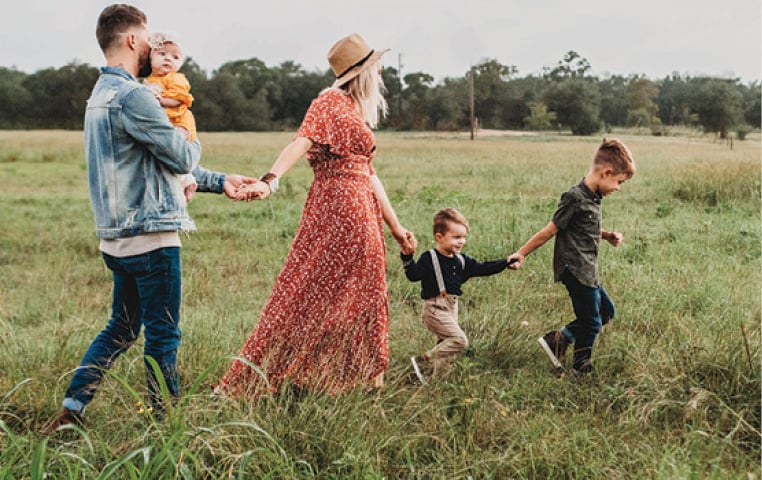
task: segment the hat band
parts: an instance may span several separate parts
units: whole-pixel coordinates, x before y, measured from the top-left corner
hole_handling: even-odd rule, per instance
[[[366,56],[356,63],[347,68],[347,69],[340,74],[336,76],[336,79],[340,79],[353,69],[358,67],[364,64],[371,56],[374,52],[372,48],[369,53]]]

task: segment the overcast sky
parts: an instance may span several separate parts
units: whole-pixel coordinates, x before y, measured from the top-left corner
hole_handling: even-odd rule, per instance
[[[638,73],[656,80],[676,71],[682,74],[740,77],[744,83],[762,79],[762,18],[760,0],[463,0],[354,0],[226,0],[142,1],[131,2],[147,12],[150,30],[173,30],[181,35],[186,53],[209,73],[228,61],[257,57],[271,67],[291,59],[308,70],[327,69],[326,53],[335,40],[352,32],[359,32],[374,48],[391,47],[384,59],[385,65],[397,68],[401,54],[402,73],[427,72],[437,79],[462,76],[471,65],[490,58],[518,68],[520,76],[541,73],[544,66],[554,66],[568,50],[575,50],[589,61],[595,75]],[[0,31],[0,66],[13,67],[28,73],[77,61],[99,67],[104,61],[94,37],[96,19],[103,7],[113,2],[92,0],[16,0],[7,2]]]

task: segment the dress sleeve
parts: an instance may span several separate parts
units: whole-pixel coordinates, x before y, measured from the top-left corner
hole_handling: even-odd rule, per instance
[[[350,137],[352,133],[352,117],[357,115],[351,109],[351,102],[341,92],[328,90],[313,100],[295,136],[300,137],[305,137],[320,145],[327,145],[331,153],[342,156],[347,156],[350,152]]]
[[[182,102],[185,106],[190,108],[192,105],[193,97],[190,93],[190,85],[184,74],[180,73],[176,73],[168,75],[168,76],[165,86],[164,97]]]

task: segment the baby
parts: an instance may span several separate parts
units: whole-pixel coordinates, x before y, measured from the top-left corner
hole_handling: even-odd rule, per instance
[[[190,85],[185,75],[179,72],[184,60],[183,50],[177,35],[170,33],[154,33],[151,38],[152,51],[150,60],[151,68],[151,73],[145,80],[145,84],[152,89],[172,124],[182,132],[187,140],[196,141],[196,126],[194,116],[190,110],[193,100],[190,90]],[[192,174],[179,175],[186,201],[190,202],[196,190],[196,181]]]

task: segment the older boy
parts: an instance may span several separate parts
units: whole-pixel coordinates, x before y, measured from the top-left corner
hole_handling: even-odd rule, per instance
[[[604,140],[596,152],[591,166],[582,181],[563,194],[553,218],[545,227],[530,238],[509,260],[517,260],[511,265],[512,269],[522,268],[525,257],[556,235],[553,264],[555,280],[564,283],[570,296],[576,319],[560,330],[551,331],[539,338],[539,342],[554,366],[561,368],[563,358],[568,345],[574,344],[573,374],[580,375],[590,373],[592,369],[591,357],[594,341],[602,326],[615,316],[614,306],[600,282],[597,261],[600,238],[616,246],[621,245],[622,233],[605,231],[601,227],[601,202],[602,198],[620,189],[621,185],[635,174],[635,165],[632,155],[628,148],[617,139]]]
[[[437,336],[438,341],[436,345],[421,356],[411,357],[411,362],[416,375],[422,384],[427,383],[421,370],[422,366],[430,362],[433,366],[433,378],[441,377],[448,369],[454,357],[468,346],[468,340],[458,323],[458,298],[462,294],[461,287],[469,278],[492,275],[504,271],[509,264],[507,259],[503,259],[482,263],[460,253],[466,242],[469,225],[465,217],[455,209],[447,208],[435,213],[433,227],[436,247],[422,254],[416,263],[413,258],[413,253],[401,253],[406,276],[411,281],[422,281],[421,297],[424,299],[422,316],[425,326]]]

